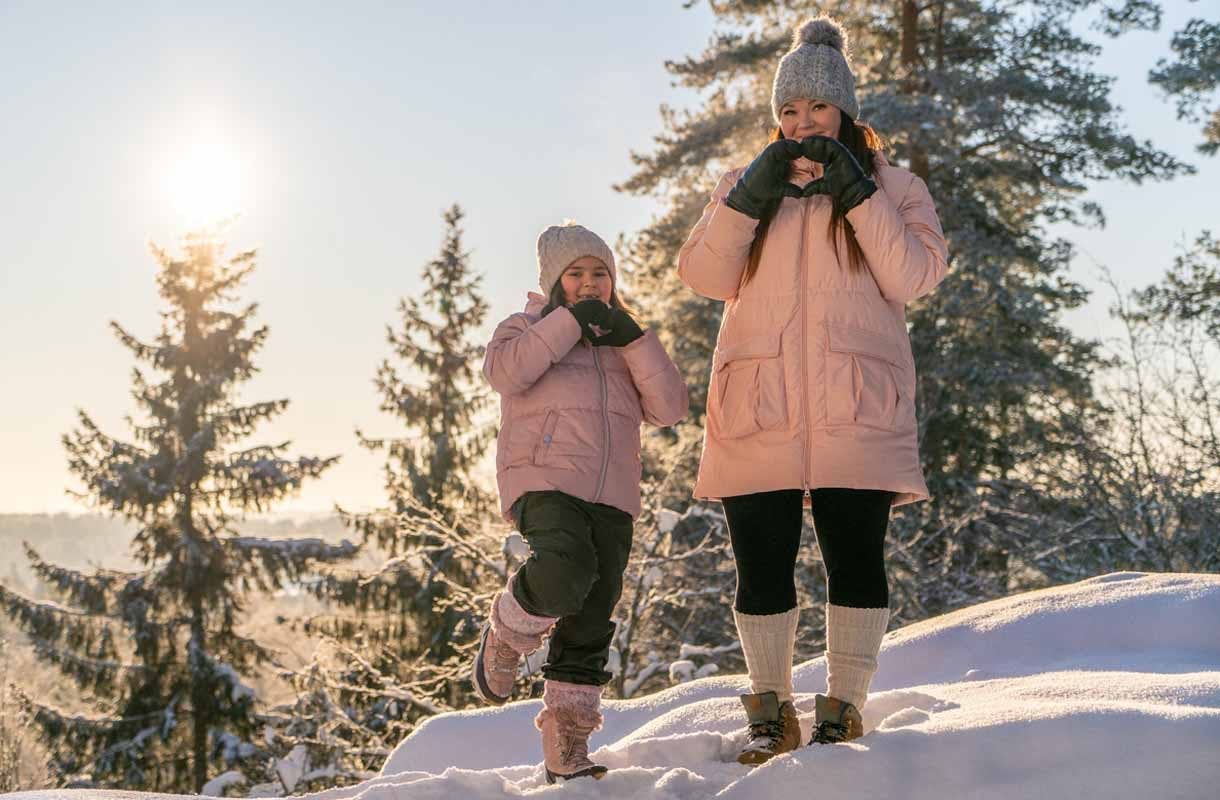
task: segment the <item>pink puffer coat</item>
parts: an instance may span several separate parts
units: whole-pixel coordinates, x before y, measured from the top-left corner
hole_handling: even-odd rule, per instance
[[[615,506],[635,517],[640,513],[640,428],[642,420],[658,426],[674,425],[688,413],[687,387],[653,331],[624,347],[594,347],[582,340],[579,324],[565,307],[540,317],[547,299],[532,292],[524,312],[514,314],[499,324],[487,349],[482,372],[501,397],[501,423],[495,456],[502,514],[511,523],[510,509],[517,498],[529,491],[558,490],[587,501]]]
[[[827,232],[832,205],[828,197],[785,198],[771,222],[757,271],[748,285],[740,286],[757,222],[723,204],[742,169],[725,174],[678,256],[679,277],[699,295],[726,301],[708,389],[708,421],[695,497],[715,498],[782,489],[835,487],[881,489],[896,492],[895,505],[929,498],[918,453],[915,401],[916,377],[903,304],[931,291],[947,274],[946,246],[934,204],[922,179],[877,157],[876,178],[880,190],[846,214],[868,263],[859,274],[849,271],[846,240],[839,240],[840,263]]]

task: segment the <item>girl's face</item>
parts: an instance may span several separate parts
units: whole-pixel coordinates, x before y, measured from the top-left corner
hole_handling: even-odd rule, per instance
[[[574,304],[588,298],[597,298],[609,305],[613,286],[613,282],[608,268],[601,260],[591,256],[584,256],[571,263],[563,273],[560,280],[564,295],[565,304]]]
[[[840,109],[822,100],[812,99],[794,99],[780,108],[780,128],[785,138],[798,141],[812,135],[821,135],[838,140],[841,124]]]

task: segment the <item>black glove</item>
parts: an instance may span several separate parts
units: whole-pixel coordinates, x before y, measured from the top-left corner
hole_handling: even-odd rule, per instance
[[[582,335],[591,340],[603,334],[611,328],[612,308],[598,298],[588,298],[568,307],[568,309],[576,319],[581,329]],[[594,330],[595,327],[601,330]]]
[[[621,308],[613,308],[609,324],[611,331],[605,335],[591,340],[593,345],[600,346],[623,347],[635,341],[644,335],[644,331],[634,319]]]
[[[792,162],[803,154],[802,144],[788,139],[781,139],[770,144],[753,160],[727,195],[725,202],[731,208],[754,219],[760,219],[768,206],[787,196],[800,197],[800,188],[788,181]]]
[[[845,212],[860,204],[877,190],[877,184],[870,178],[848,148],[836,139],[823,136],[810,136],[801,141],[802,154],[808,159],[823,164],[824,176],[805,185],[802,195],[807,197],[816,194],[825,194],[830,196],[835,207]]]

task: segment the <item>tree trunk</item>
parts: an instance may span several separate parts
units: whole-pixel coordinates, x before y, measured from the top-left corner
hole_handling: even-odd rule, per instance
[[[919,70],[919,37],[918,20],[919,10],[914,0],[903,0],[901,57],[905,73],[903,91],[909,95],[917,95],[921,90],[918,77]],[[919,140],[921,133],[918,127],[911,131],[909,144],[910,150],[910,170],[922,179],[927,182],[929,171],[928,155],[926,149]]]

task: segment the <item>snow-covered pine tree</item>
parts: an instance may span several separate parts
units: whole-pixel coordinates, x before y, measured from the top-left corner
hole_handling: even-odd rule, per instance
[[[1051,0],[1044,2],[982,2],[842,0],[818,8],[837,16],[849,32],[864,119],[887,139],[890,159],[928,181],[951,247],[951,275],[934,294],[908,307],[908,322],[920,376],[917,399],[926,472],[935,503],[920,504],[894,515],[891,560],[896,620],[917,618],[1007,592],[1018,580],[1008,558],[1019,553],[1024,576],[1035,575],[1045,526],[1032,525],[1009,537],[1007,519],[1028,511],[1045,454],[1076,449],[1089,433],[1079,428],[1085,411],[1095,405],[1089,376],[1101,361],[1095,344],[1073,335],[1061,318],[1086,300],[1086,291],[1067,275],[1072,246],[1047,232],[1049,222],[1102,223],[1101,210],[1080,198],[1087,181],[1118,178],[1136,181],[1171,178],[1190,169],[1149,143],[1127,136],[1109,97],[1111,79],[1095,73],[1091,61],[1100,48],[1075,33],[1073,21],[1086,13],[1108,35],[1157,24],[1159,8],[1145,1]],[[665,65],[679,85],[698,91],[703,102],[688,112],[662,108],[663,128],[651,153],[633,155],[637,172],[618,189],[663,198],[669,204],[657,219],[630,239],[626,264],[648,319],[663,323],[663,337],[691,386],[696,415],[701,414],[720,308],[681,287],[675,273],[676,253],[722,171],[748,162],[763,146],[772,123],[769,101],[774,71],[798,19],[815,12],[804,2],[727,0],[710,4],[722,26],[702,54]],[[669,463],[688,470],[695,462],[689,440],[683,458]]]
[[[400,328],[387,327],[387,338],[395,358],[382,360],[374,382],[382,398],[380,410],[397,417],[410,434],[403,438],[375,439],[358,434],[362,446],[386,453],[385,486],[395,512],[406,512],[397,501],[408,496],[434,510],[445,512],[488,502],[489,496],[470,480],[475,466],[484,455],[494,433],[484,416],[491,399],[479,372],[484,348],[473,339],[487,318],[488,306],[481,292],[482,276],[474,271],[462,243],[464,211],[456,203],[443,213],[444,237],[440,252],[421,272],[422,292],[399,300]],[[363,534],[366,524],[377,525],[371,517],[353,520]],[[382,545],[398,538],[394,530],[389,530],[390,539],[378,539]]]
[[[25,698],[25,706],[52,754],[52,770],[63,784],[196,793],[217,770],[261,766],[259,699],[245,680],[273,657],[262,644],[238,631],[250,594],[300,580],[317,563],[349,558],[357,549],[351,544],[331,545],[316,539],[274,540],[242,536],[234,529],[235,515],[266,510],[332,465],[337,458],[288,457],[287,444],[253,445],[247,441],[258,426],[286,409],[287,399],[240,405],[237,389],[256,372],[253,359],[269,335],[266,325],[251,330],[256,304],[234,309],[238,287],[255,267],[255,250],[225,260],[217,234],[207,231],[185,237],[181,258],[154,247],[159,291],[166,304],[159,335],[149,344],[112,322],[117,338],[148,368],[133,371],[133,394],[143,419],[129,419],[133,439],[125,441],[105,435],[86,412],[79,412],[79,426],[63,438],[72,471],[84,484],[83,498],[138,525],[131,552],[142,568],[128,573],[98,568],[85,573],[48,563],[27,547],[34,574],[65,602],[36,602],[0,586],[0,606],[27,633],[38,657],[74,681],[95,715],[65,712]]]
[[[1182,30],[1175,32],[1171,41],[1171,48],[1176,60],[1161,59],[1154,70],[1150,71],[1149,80],[1175,99],[1178,119],[1204,123],[1203,136],[1205,140],[1196,147],[1203,154],[1214,155],[1220,151],[1220,97],[1215,96],[1220,86],[1220,20],[1210,21],[1197,17],[1189,20]]]
[[[501,555],[502,531],[492,517],[492,499],[473,474],[494,433],[487,415],[490,397],[479,372],[484,348],[474,341],[489,310],[462,242],[462,209],[455,204],[444,212],[444,236],[440,252],[422,271],[420,292],[399,302],[400,325],[386,329],[393,356],[381,363],[374,381],[381,395],[381,410],[393,415],[405,430],[400,438],[370,438],[358,433],[362,445],[386,454],[384,473],[388,506],[369,513],[344,513],[345,522],[368,544],[375,545],[388,559],[371,573],[335,570],[311,586],[314,593],[334,610],[308,621],[309,629],[332,639],[337,664],[295,678],[315,698],[326,691],[345,712],[343,727],[352,747],[347,762],[370,768],[379,751],[392,747],[420,717],[470,703],[464,654],[474,639],[490,593],[504,581],[505,563]]]

